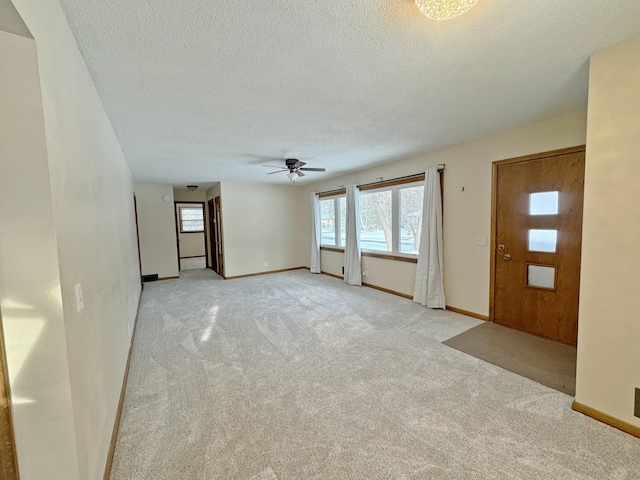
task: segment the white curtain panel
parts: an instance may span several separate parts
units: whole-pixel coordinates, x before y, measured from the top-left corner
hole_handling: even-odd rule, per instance
[[[310,267],[310,271],[313,273],[321,273],[320,253],[321,231],[321,223],[320,202],[319,197],[315,191],[310,194],[311,214],[311,225],[312,229],[311,234],[311,244]]]
[[[422,227],[414,290],[413,300],[429,308],[445,308],[445,301],[443,275],[443,254],[442,209],[440,181],[440,175],[437,167],[431,167],[426,170],[422,220]]]
[[[356,185],[352,184],[347,186],[346,193],[346,234],[344,262],[344,282],[351,285],[362,285],[361,264],[360,233],[360,214],[359,191]]]

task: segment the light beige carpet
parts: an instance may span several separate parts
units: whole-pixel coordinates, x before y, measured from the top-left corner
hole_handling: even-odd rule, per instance
[[[202,269],[206,268],[206,256],[201,257],[183,258],[180,259],[180,269],[181,271],[198,269]]]
[[[142,296],[130,374],[112,472],[112,480],[309,479],[538,479],[633,479],[640,473],[640,440],[570,410],[571,397],[446,346],[441,343],[481,322],[450,312],[428,310],[408,300],[371,289],[348,286],[338,279],[312,274],[304,270],[224,281],[209,270],[184,271],[181,279],[147,284]]]
[[[492,323],[485,322],[443,342],[446,345],[557,390],[571,396],[575,395],[576,358],[577,354],[576,347],[564,344]]]

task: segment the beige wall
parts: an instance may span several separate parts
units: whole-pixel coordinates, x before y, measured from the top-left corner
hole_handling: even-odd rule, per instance
[[[570,115],[486,137],[411,158],[305,186],[304,192],[332,190],[341,185],[376,182],[378,176],[387,179],[423,172],[427,167],[443,163],[447,165],[444,175],[444,230],[445,292],[448,305],[486,316],[489,312],[489,280],[490,257],[489,246],[476,246],[476,238],[480,236],[489,237],[491,212],[491,165],[494,161],[567,147],[585,144],[586,131],[586,112]],[[412,294],[415,271],[415,265],[406,263],[402,265],[386,260],[374,260],[363,257],[369,264],[366,282],[403,293]],[[306,216],[303,234],[307,245],[310,241],[308,225],[310,221],[307,209],[303,209]],[[331,265],[333,269],[342,264],[338,261],[322,259],[322,266]],[[321,256],[336,255],[323,251]],[[307,252],[305,259],[307,267],[309,260]]]
[[[634,388],[640,388],[640,312],[640,187],[640,37],[594,55],[591,59],[590,74],[581,280],[576,401],[639,427],[640,419],[633,416]]]
[[[57,250],[44,127],[44,121],[34,40],[0,32],[0,65],[12,65],[0,70],[0,205],[0,298],[13,407],[14,425],[20,471],[23,479],[46,478],[45,472],[54,472],[60,478],[79,479],[70,379]]]
[[[302,197],[304,191],[291,185],[270,185],[228,182],[221,182],[221,189],[225,267],[225,276],[230,277],[235,276],[304,266],[308,261],[309,244],[301,241],[301,229],[308,228],[308,196]]]
[[[57,0],[15,0],[14,5],[35,39],[41,94],[36,89],[34,54],[9,45],[8,53],[15,61],[0,62],[13,68],[2,69],[3,113],[7,114],[7,105],[14,104],[12,120],[0,123],[3,133],[11,137],[15,150],[10,162],[3,162],[2,191],[8,200],[3,205],[3,230],[5,214],[19,219],[26,229],[4,243],[17,257],[2,262],[8,275],[20,260],[21,270],[8,288],[1,287],[3,316],[10,324],[7,333],[8,367],[13,380],[18,458],[22,480],[49,478],[102,479],[121,388],[139,292],[139,283],[131,173]],[[11,93],[13,69],[30,58],[32,67],[29,74],[19,79],[20,85]],[[76,312],[75,284],[83,285],[84,310]],[[30,282],[28,293],[20,288],[20,278]]]
[[[137,201],[140,247],[143,275],[158,274],[160,278],[174,277],[179,275],[178,264],[173,189],[172,185],[146,184],[136,183],[134,187]],[[166,195],[169,200],[162,199]]]
[[[190,201],[205,202],[207,198],[206,190],[199,188],[194,191],[190,191],[189,189],[173,187],[174,195],[174,201]]]
[[[205,256],[205,232],[181,233],[179,232],[179,247],[180,258],[200,256]],[[186,204],[176,203],[176,213],[179,222],[179,207],[187,207],[200,206],[196,204]],[[205,224],[206,226],[206,211],[203,210]]]

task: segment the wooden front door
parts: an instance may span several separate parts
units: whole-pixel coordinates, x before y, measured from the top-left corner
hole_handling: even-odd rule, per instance
[[[570,344],[576,344],[578,311],[585,151],[583,147],[552,152],[494,163],[494,249],[492,318],[497,323]]]

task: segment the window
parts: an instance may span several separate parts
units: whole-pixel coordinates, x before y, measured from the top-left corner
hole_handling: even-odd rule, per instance
[[[391,190],[383,190],[370,193],[360,193],[360,210],[361,222],[360,243],[362,250],[371,250],[391,252],[393,244],[392,225],[392,199]]]
[[[179,213],[180,233],[187,233],[204,232],[204,214],[202,205],[198,205],[196,206],[191,206],[187,207],[181,206],[179,208]]]
[[[404,185],[364,191],[360,195],[361,223],[361,247],[363,251],[375,251],[406,255],[418,255],[422,220],[422,211],[424,188],[423,184],[414,184]]]
[[[345,243],[346,204],[346,196],[342,195],[320,200],[321,222],[321,245],[325,246],[344,247]],[[339,214],[336,216],[336,211]]]
[[[419,250],[420,238],[422,222],[422,212],[423,204],[424,186],[420,186],[401,188],[398,189],[398,199],[400,204],[399,233],[400,238],[399,245],[399,252],[407,254],[417,255]]]
[[[360,245],[363,252],[376,252],[402,256],[414,256],[418,254],[422,221],[422,212],[424,189],[423,181],[364,190],[360,192]],[[345,244],[346,210],[346,195],[336,195],[320,199],[321,223],[321,246],[343,248]]]

